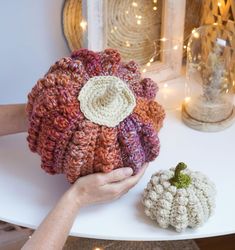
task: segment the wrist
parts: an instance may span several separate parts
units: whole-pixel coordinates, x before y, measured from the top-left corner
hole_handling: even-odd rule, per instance
[[[78,193],[77,189],[74,186],[74,185],[70,187],[66,193],[66,194],[68,198],[70,203],[73,204],[74,204],[75,207],[78,211],[82,206],[83,205]]]

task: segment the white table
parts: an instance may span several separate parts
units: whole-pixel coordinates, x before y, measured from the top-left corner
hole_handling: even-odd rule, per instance
[[[173,106],[178,107],[183,96],[182,88],[182,78],[168,83],[171,89],[163,90],[160,94],[160,100],[163,101],[174,96],[171,108],[168,112],[163,128],[160,133],[161,145],[161,151],[158,159],[151,163],[146,173],[137,186],[119,200],[103,205],[98,205],[85,208],[81,211],[72,228],[70,234],[76,236],[80,236],[101,239],[134,240],[172,240],[207,237],[235,233],[235,125],[221,132],[215,133],[206,133],[195,131],[187,127],[181,122],[179,109],[175,110]],[[63,176],[50,176],[40,169],[40,160],[38,156],[30,152],[25,139],[26,134],[19,134],[0,138],[0,220],[2,220],[32,228],[36,228],[69,185]],[[150,178],[152,173],[160,169],[165,169],[176,165],[180,161],[184,161],[191,169],[202,171],[214,181],[217,187],[217,205],[215,213],[204,226],[195,230],[189,229],[181,234],[169,229],[161,229],[145,216],[140,200],[142,192]]]

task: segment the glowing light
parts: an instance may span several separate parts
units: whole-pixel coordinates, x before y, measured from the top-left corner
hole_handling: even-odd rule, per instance
[[[141,25],[141,20],[137,20],[137,24],[140,25]]]
[[[164,42],[168,40],[164,37],[160,39],[160,40]]]
[[[129,11],[125,11],[126,14],[129,14]]]
[[[140,15],[136,15],[134,16],[138,19],[142,19],[142,16]]]
[[[215,26],[217,26],[219,24],[215,22],[215,23],[212,24]]]
[[[130,47],[130,45],[129,41],[126,41],[126,47]]]
[[[86,30],[87,24],[88,23],[84,20],[83,19],[80,23],[81,28],[84,30]]]
[[[221,5],[221,2],[218,2],[218,6],[221,7],[222,3]]]
[[[178,45],[176,45],[172,48],[175,50],[178,50]]]
[[[141,71],[144,73],[147,71],[145,68]]]
[[[157,3],[157,0],[153,0],[153,3]]]
[[[192,33],[193,35],[196,31],[195,27],[192,31]]]
[[[117,28],[118,27],[114,26],[114,29],[117,30]]]
[[[191,100],[191,97],[186,97],[185,100],[186,104],[187,103]]]
[[[151,58],[149,62],[152,63],[154,60],[154,58]]]
[[[234,80],[232,85],[235,86],[235,82]]]
[[[168,84],[166,82],[163,86],[165,87],[163,88],[167,88],[168,86]]]
[[[114,30],[112,28],[111,33],[114,33]]]
[[[194,32],[193,34],[194,38],[199,38],[200,36],[201,35],[197,32]]]
[[[229,91],[229,89],[227,89],[226,92],[227,94]]]
[[[149,67],[151,64],[149,61],[146,65]]]
[[[135,7],[139,6],[138,5],[136,2],[132,2],[132,6]]]
[[[156,11],[157,9],[156,5],[155,7],[154,5],[153,10]]]
[[[97,247],[96,247],[92,250],[103,250],[103,248]]]

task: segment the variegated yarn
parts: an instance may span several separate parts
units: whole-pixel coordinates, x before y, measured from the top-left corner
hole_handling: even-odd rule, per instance
[[[98,172],[108,172],[119,167],[131,167],[136,174],[144,163],[154,160],[158,156],[160,145],[158,137],[158,132],[162,126],[165,113],[162,107],[154,100],[158,89],[156,84],[149,78],[142,79],[138,65],[133,60],[127,63],[121,62],[120,54],[115,49],[107,49],[98,53],[84,49],[73,52],[71,57],[62,58],[50,67],[49,71],[37,83],[29,94],[27,107],[29,123],[28,140],[30,149],[41,156],[41,167],[50,174],[64,173],[70,183],[74,183],[78,177]]]

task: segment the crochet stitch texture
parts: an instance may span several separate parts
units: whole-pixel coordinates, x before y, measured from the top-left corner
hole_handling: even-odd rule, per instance
[[[154,99],[158,89],[156,84],[149,78],[142,79],[138,65],[133,61],[126,63],[121,62],[120,54],[115,49],[107,49],[98,53],[85,49],[81,49],[72,53],[71,57],[63,58],[52,65],[43,78],[39,79],[28,96],[27,108],[29,123],[28,136],[27,138],[31,151],[36,152],[41,156],[41,167],[50,174],[64,173],[71,184],[78,178],[96,172],[108,172],[119,167],[131,167],[136,174],[144,163],[154,160],[158,156],[160,144],[157,133],[161,128],[165,114],[163,109]],[[88,92],[90,99],[81,94],[87,83],[94,82],[97,77],[101,80],[102,84],[106,84],[105,77],[111,81],[111,85],[102,90],[91,87]],[[118,96],[116,105],[113,101],[115,95],[113,89],[117,88]],[[115,116],[110,111],[117,109],[121,111]],[[120,85],[115,83],[120,81],[123,85],[120,91]],[[102,117],[110,114],[113,119]],[[89,119],[85,110],[92,114]],[[100,120],[91,121],[97,116]],[[102,104],[98,109],[97,103]],[[115,106],[110,107],[110,103]],[[121,119],[120,116],[125,113]],[[105,110],[103,114],[102,108]]]
[[[216,189],[214,183],[209,180],[208,177],[200,172],[187,169],[183,170],[183,174],[178,180],[179,182],[182,176],[188,176],[191,181],[182,184],[187,184],[185,188],[175,185],[171,181],[175,174],[175,168],[170,168],[172,169],[158,171],[157,173],[153,174],[143,193],[143,203],[145,210],[145,214],[157,223],[160,227],[165,228],[172,226],[178,232],[183,232],[187,227],[196,228],[203,225],[213,213],[215,208],[215,203]]]

